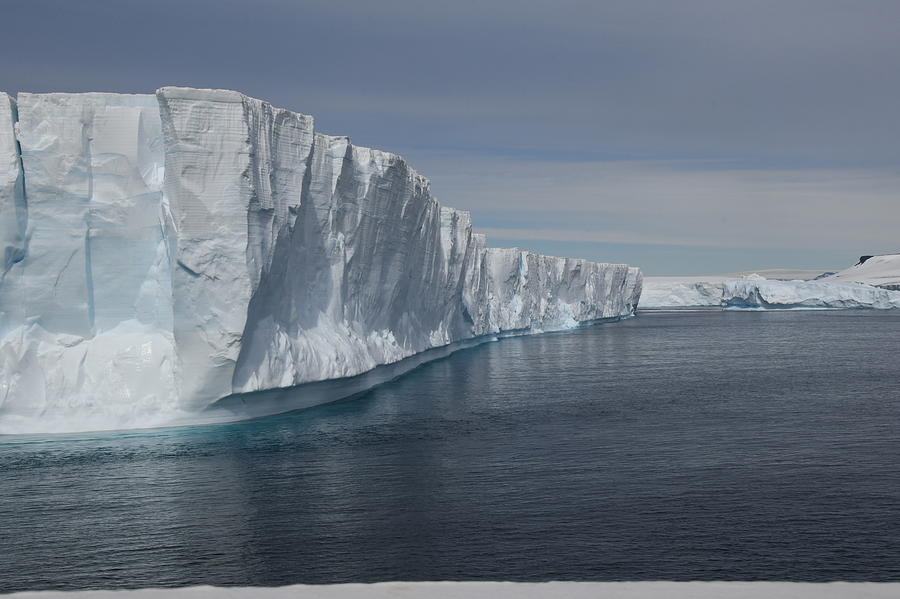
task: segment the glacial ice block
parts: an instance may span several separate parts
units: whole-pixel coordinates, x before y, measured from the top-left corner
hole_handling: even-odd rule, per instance
[[[0,285],[0,425],[39,429],[116,427],[122,420],[146,426],[159,422],[161,413],[174,407],[177,398],[174,386],[170,274],[162,197],[163,153],[158,107],[154,97],[111,94],[19,94],[17,131],[24,173],[28,239],[21,257],[8,268]],[[7,148],[11,141],[7,132],[0,141]]]
[[[160,218],[163,157],[158,109],[153,97],[112,94],[20,94],[18,100],[18,136],[27,183],[28,252],[7,272],[2,291],[2,307],[9,317],[22,321],[34,321],[48,331],[88,336],[134,316],[151,325],[167,327],[164,302],[143,285],[164,249]],[[164,285],[170,276],[162,271],[156,277]]]
[[[19,171],[13,127],[0,125],[0,150],[12,166],[0,205],[27,206],[28,242],[5,232],[3,240],[16,253],[0,286],[0,378],[0,431],[154,426],[197,413],[232,395],[251,403],[259,392],[355,376],[435,348],[497,335],[553,330],[633,314],[642,288],[638,268],[539,255],[514,249],[487,249],[484,236],[474,233],[468,213],[441,206],[431,194],[429,182],[397,155],[353,145],[348,138],[316,133],[313,119],[231,91],[161,88],[156,95],[78,94],[20,94],[18,131],[22,167]],[[17,118],[9,100],[8,123]]]
[[[707,277],[651,277],[644,278],[639,308],[646,309],[706,308],[723,306],[723,283],[728,277],[711,276]]]

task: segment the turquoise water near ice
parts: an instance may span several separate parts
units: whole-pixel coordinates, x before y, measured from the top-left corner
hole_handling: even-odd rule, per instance
[[[255,585],[394,580],[646,580],[651,579],[900,580],[900,314],[890,311],[749,313],[719,312],[649,313],[624,322],[531,337],[512,338],[457,352],[358,397],[302,411],[234,424],[150,431],[0,438],[0,591],[216,584]]]

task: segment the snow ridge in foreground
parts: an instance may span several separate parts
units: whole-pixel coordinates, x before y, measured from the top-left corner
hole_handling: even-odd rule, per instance
[[[393,598],[416,599],[455,599],[459,598],[514,599],[752,599],[849,599],[857,598],[884,599],[897,597],[900,592],[900,583],[857,583],[839,582],[817,583],[773,582],[691,582],[641,581],[637,582],[557,582],[535,583],[487,582],[389,582],[366,584],[294,585],[275,588],[255,587],[218,587],[204,586],[170,589],[150,589],[107,591],[43,591],[11,594],[7,596],[34,599],[128,598],[133,599],[212,599],[221,597],[275,599],[386,599]]]

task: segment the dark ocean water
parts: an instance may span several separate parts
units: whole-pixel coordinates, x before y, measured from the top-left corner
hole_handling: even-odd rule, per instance
[[[429,364],[357,398],[304,411],[236,424],[157,431],[0,439],[0,591],[203,584],[240,585],[434,579],[581,580],[661,579],[900,580],[900,312],[647,313],[627,322],[487,344]]]

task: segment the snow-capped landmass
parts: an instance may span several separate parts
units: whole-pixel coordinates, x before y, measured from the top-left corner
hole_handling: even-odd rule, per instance
[[[727,277],[714,276],[702,277],[644,277],[642,291],[639,305],[640,309],[657,309],[702,308],[721,307],[723,303],[723,284]]]
[[[888,254],[872,256],[863,262],[829,276],[827,280],[834,281],[853,282],[900,291],[900,254]]]
[[[481,599],[711,599],[887,599],[897,597],[900,592],[900,583],[800,582],[738,581],[680,582],[660,581],[623,581],[619,582],[550,582],[534,583],[492,582],[383,582],[370,584],[292,585],[280,587],[221,587],[203,586],[179,588],[94,591],[37,591],[10,594],[5,596],[26,599],[85,599],[89,598],[170,599],[218,599],[222,597],[276,599],[457,599],[464,598]]]
[[[741,278],[752,275],[758,275],[770,280],[813,280],[827,274],[834,274],[821,269],[772,268],[768,269],[757,269],[750,271],[735,272],[724,275],[724,278]]]
[[[0,100],[0,236],[4,259],[0,289],[0,432],[31,432],[156,426],[185,421],[227,397],[229,405],[252,405],[259,392],[353,377],[435,348],[504,335],[560,329],[632,315],[641,291],[641,271],[627,266],[543,256],[521,250],[486,248],[484,236],[473,233],[468,213],[441,206],[430,193],[429,182],[397,155],[352,145],[349,139],[316,133],[313,119],[231,91],[164,87],[154,95],[86,94],[18,94],[17,105],[5,94]],[[334,391],[315,400],[338,399]]]

